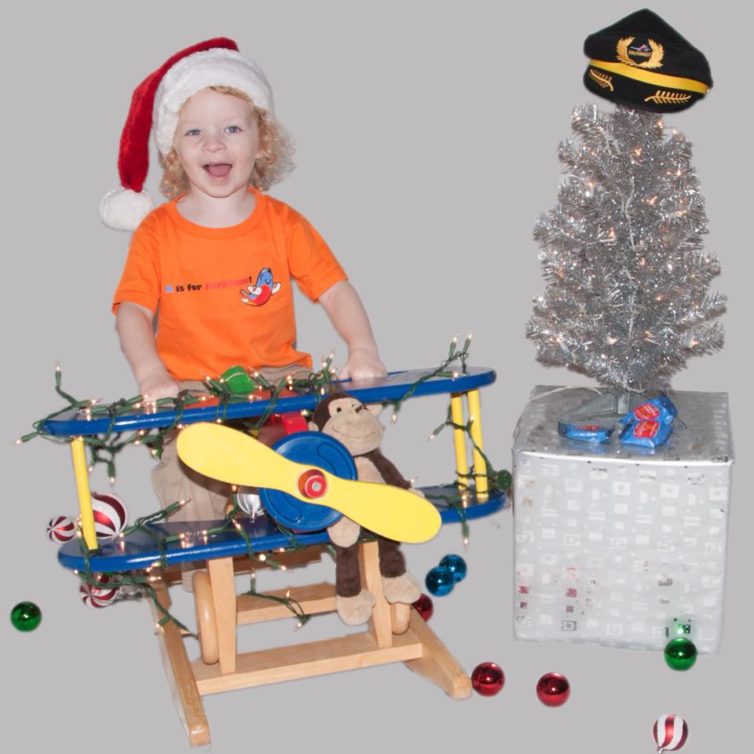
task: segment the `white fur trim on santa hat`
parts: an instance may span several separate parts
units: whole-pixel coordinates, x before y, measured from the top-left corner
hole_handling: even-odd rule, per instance
[[[101,219],[109,227],[116,230],[134,231],[141,222],[151,210],[154,205],[146,191],[138,192],[128,189],[124,189],[119,187],[107,193],[100,202],[99,210]]]
[[[259,109],[273,114],[273,101],[271,88],[261,68],[236,51],[218,48],[192,54],[180,60],[164,76],[155,96],[154,123],[155,137],[160,154],[166,155],[171,151],[180,109],[189,98],[201,90],[211,86],[229,86],[246,94]]]

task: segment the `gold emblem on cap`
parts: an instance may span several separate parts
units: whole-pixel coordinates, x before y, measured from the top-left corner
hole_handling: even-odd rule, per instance
[[[661,90],[657,90],[655,94],[644,99],[645,102],[652,102],[663,105],[679,105],[684,104],[691,99],[691,95]]]
[[[636,67],[647,69],[652,69],[661,68],[664,55],[664,47],[648,37],[647,41],[651,51],[647,59],[641,62],[637,62],[629,56],[629,47],[636,37],[631,36],[620,39],[616,45],[616,55],[618,60],[622,63]]]
[[[594,80],[601,88],[609,88],[610,91],[614,91],[614,88],[612,84],[612,77],[606,74],[599,72],[592,68],[589,68],[589,74],[590,78]]]

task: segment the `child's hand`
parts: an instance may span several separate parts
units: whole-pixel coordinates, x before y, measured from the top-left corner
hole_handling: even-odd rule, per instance
[[[153,406],[160,398],[176,398],[181,388],[176,381],[172,379],[166,370],[162,369],[146,375],[144,379],[139,382],[139,389],[145,404]]]
[[[349,353],[348,359],[345,365],[340,369],[339,376],[342,379],[350,379],[356,381],[377,379],[386,376],[387,371],[379,356],[370,351],[355,350]]]

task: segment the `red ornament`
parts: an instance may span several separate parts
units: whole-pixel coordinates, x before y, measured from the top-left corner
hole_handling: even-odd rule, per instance
[[[93,491],[91,495],[96,537],[100,540],[106,541],[115,538],[124,529],[128,517],[126,508],[122,500],[117,496],[111,493],[98,493]]]
[[[430,597],[423,593],[413,604],[413,606],[424,620],[426,622],[433,616],[433,603]]]
[[[60,515],[53,518],[48,522],[47,529],[47,534],[50,540],[58,544],[62,544],[71,540],[76,536],[76,523],[71,517]]]
[[[652,728],[652,732],[657,748],[658,754],[667,751],[674,751],[683,747],[688,736],[688,726],[684,719],[678,715],[672,714],[667,714],[659,717],[656,721]]]
[[[540,701],[547,706],[554,707],[564,704],[568,699],[570,695],[570,685],[566,677],[558,673],[552,672],[542,676],[537,683],[536,690],[537,695]]]
[[[496,664],[492,662],[485,662],[478,665],[472,673],[471,678],[472,685],[475,691],[481,695],[486,696],[494,696],[502,689],[505,682],[505,677],[501,668]]]

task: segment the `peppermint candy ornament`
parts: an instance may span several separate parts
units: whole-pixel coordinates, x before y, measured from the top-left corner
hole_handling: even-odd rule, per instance
[[[80,587],[80,593],[83,604],[91,608],[102,608],[111,604],[115,599],[118,593],[118,588],[109,584],[110,578],[106,573],[96,576],[97,584],[82,583]]]
[[[123,501],[114,494],[92,492],[92,503],[95,525],[95,531],[97,538],[106,541],[114,538],[122,531],[127,522],[127,512]]]
[[[687,724],[683,718],[675,714],[661,715],[653,725],[652,731],[655,742],[657,746],[657,754],[661,754],[665,751],[674,751],[679,749],[685,744],[688,734],[688,728]]]
[[[76,536],[76,523],[71,517],[60,515],[50,519],[47,525],[47,535],[50,540],[55,543],[62,544],[71,540]]]

